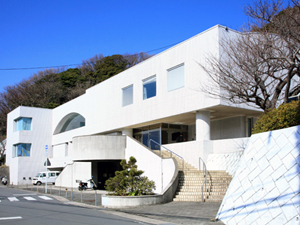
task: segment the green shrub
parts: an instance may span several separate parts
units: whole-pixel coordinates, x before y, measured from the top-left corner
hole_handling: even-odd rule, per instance
[[[292,102],[284,104],[282,104],[276,109],[271,110],[263,114],[256,122],[253,129],[252,134],[263,132],[270,131],[278,129],[286,128],[298,125],[300,125],[300,101],[292,101]]]
[[[120,164],[124,170],[115,172],[115,176],[108,179],[105,183],[105,188],[109,193],[110,195],[123,196],[149,195],[153,194],[153,189],[155,189],[155,185],[154,181],[150,181],[147,177],[141,176],[144,172],[140,170],[137,170],[136,159],[132,156],[126,164],[126,160],[122,160]]]

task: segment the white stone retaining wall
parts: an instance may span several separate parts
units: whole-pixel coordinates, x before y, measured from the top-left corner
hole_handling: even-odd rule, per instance
[[[207,166],[207,170],[222,170],[227,172],[231,175],[233,176],[235,173],[241,157],[243,155],[244,151],[239,151],[235,152],[222,154],[210,154],[208,155]]]
[[[234,177],[224,198],[216,218],[229,225],[242,224],[250,225],[267,224],[293,225],[300,224],[299,219],[300,207],[300,126],[268,132],[252,135],[248,143],[248,145],[242,157]]]

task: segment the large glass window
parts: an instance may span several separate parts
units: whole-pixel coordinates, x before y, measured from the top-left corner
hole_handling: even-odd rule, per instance
[[[22,118],[17,118],[19,119],[15,120],[16,125],[16,129],[15,129],[16,131],[25,130],[31,130],[31,124],[32,118],[20,117]]]
[[[21,144],[14,145],[13,152],[13,157],[28,157],[30,156],[31,148],[31,144],[25,143],[19,143]]]
[[[75,114],[71,116],[66,120],[66,121],[62,127],[60,131],[60,133],[61,133],[71,130],[81,127],[85,126],[85,118],[79,114]]]
[[[133,85],[132,85],[130,86],[129,86],[125,88],[122,89],[122,106],[124,106],[129,105],[133,103]]]
[[[185,83],[184,70],[184,66],[183,64],[176,67],[172,68],[167,71],[168,85],[168,91],[170,91],[178,89],[184,87]]]
[[[77,113],[71,113],[67,115],[60,121],[55,129],[54,134],[58,134],[61,133],[75,129],[86,126],[85,125],[85,118],[81,115]]]
[[[146,99],[156,96],[156,76],[153,76],[144,80],[143,81],[143,99]]]

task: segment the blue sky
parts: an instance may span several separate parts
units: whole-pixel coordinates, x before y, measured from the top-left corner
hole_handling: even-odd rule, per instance
[[[247,0],[217,0],[213,1],[191,0],[51,0],[0,0],[0,76],[1,80],[0,91],[6,86],[15,84],[44,69],[5,70],[16,68],[28,68],[77,64],[94,56],[101,53],[105,56],[116,54],[146,52],[165,47],[187,39],[217,24],[224,25],[237,30],[249,19],[243,14],[243,7],[253,1]],[[148,53],[158,53],[164,49]]]

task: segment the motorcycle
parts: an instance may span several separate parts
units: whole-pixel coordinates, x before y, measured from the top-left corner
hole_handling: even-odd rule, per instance
[[[7,177],[6,176],[2,178],[2,183],[3,185],[7,185]]]
[[[94,179],[89,179],[87,180],[83,180],[85,181],[79,180],[75,181],[78,183],[79,183],[78,190],[80,191],[89,189],[96,190],[97,188],[97,186],[93,180]]]

